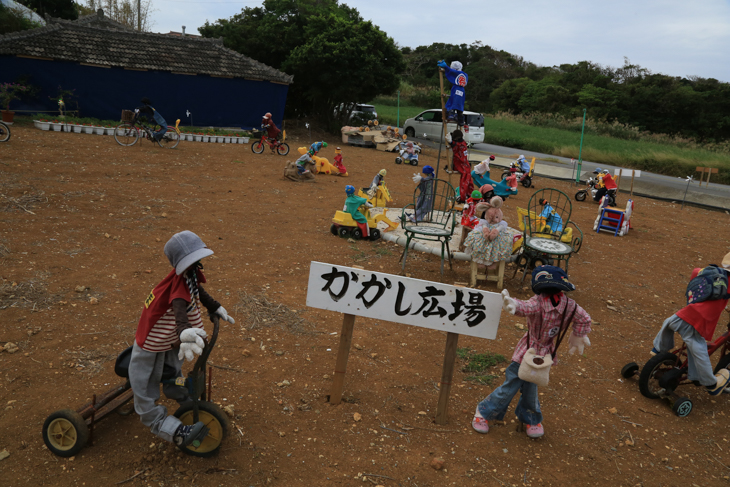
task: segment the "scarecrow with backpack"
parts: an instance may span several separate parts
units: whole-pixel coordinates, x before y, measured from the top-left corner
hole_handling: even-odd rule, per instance
[[[688,379],[705,387],[710,395],[718,395],[730,384],[730,371],[724,368],[714,374],[708,351],[707,341],[711,341],[721,314],[727,307],[730,296],[728,292],[728,269],[730,269],[730,252],[723,259],[721,266],[712,265],[702,269],[698,268],[694,269],[686,291],[687,305],[665,320],[653,342],[652,355],[672,350],[674,346],[674,332],[679,333],[687,348],[688,364]]]

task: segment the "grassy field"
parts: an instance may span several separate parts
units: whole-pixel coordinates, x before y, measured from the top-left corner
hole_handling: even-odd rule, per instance
[[[582,159],[592,162],[642,170],[671,176],[684,177],[695,174],[695,167],[700,166],[718,168],[720,173],[712,176],[712,182],[730,184],[730,154],[698,148],[686,148],[675,145],[642,141],[635,141],[591,134],[585,134],[583,142]],[[580,132],[530,125],[500,118],[485,116],[485,142],[500,145],[565,157],[578,158],[580,149]],[[374,104],[381,123],[394,125],[396,120],[397,107],[385,104]],[[400,106],[400,124],[424,110],[424,107]]]
[[[411,118],[426,109],[421,107],[405,106],[400,106],[400,110],[399,125],[398,122],[398,107],[389,105],[375,104],[376,111],[378,114],[378,119],[381,124],[390,125],[394,126],[398,125],[402,126],[404,122],[407,118]]]
[[[633,141],[587,134],[583,142],[582,159],[587,161],[643,170],[666,175],[682,177],[695,174],[695,167],[700,166],[719,168],[719,174],[713,177],[713,182],[730,184],[730,154],[709,151],[701,149],[689,149],[666,144],[662,144],[643,141]],[[579,158],[580,133],[552,128],[537,127],[506,120],[485,118],[485,142],[566,157]]]

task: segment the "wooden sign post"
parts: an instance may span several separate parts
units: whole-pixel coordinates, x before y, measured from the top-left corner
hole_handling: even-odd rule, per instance
[[[347,363],[353,336],[355,317],[360,316],[438,330],[447,332],[440,391],[435,419],[438,424],[446,424],[448,416],[448,402],[453,374],[459,334],[495,340],[502,308],[502,295],[495,293],[360,269],[315,262],[311,262],[306,305],[311,307],[344,313],[342,329],[336,362],[334,379],[329,400],[330,404],[340,404],[343,392]]]
[[[709,187],[710,175],[712,174],[716,174],[719,172],[718,168],[702,167],[698,166],[697,168],[696,166],[696,172],[700,172],[701,173],[699,187],[700,185],[700,188],[704,178],[704,174],[707,173],[707,176],[706,187]]]
[[[614,176],[616,177],[617,189],[618,194],[618,187],[620,184],[621,176],[631,176],[631,184],[630,195],[633,196],[633,192],[634,178],[641,176],[641,170],[624,169],[616,168],[614,171]]]

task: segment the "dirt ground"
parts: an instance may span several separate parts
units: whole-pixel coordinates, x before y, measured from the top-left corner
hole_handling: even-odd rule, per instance
[[[571,262],[570,277],[578,288],[572,295],[593,317],[592,345],[581,358],[563,352],[548,386],[540,390],[546,435],[535,441],[516,431],[512,404],[504,425],[494,425],[488,435],[479,435],[469,426],[476,404],[502,382],[504,363],[493,366],[491,386],[468,381],[460,358],[449,405],[448,425],[434,423],[445,342],[445,333],[358,317],[346,378],[343,404],[332,406],[325,401],[331,387],[342,316],[304,306],[310,260],[398,274],[400,248],[388,242],[349,242],[329,234],[330,218],[344,204],[344,185],[367,186],[379,169],[388,168],[387,182],[398,207],[413,201],[412,166],[395,165],[393,154],[343,145],[344,162],[351,177],[318,176],[312,185],[282,179],[285,162],[294,159],[297,145],[308,145],[306,133],[290,135],[291,155],[253,154],[248,146],[182,142],[176,150],[163,150],[144,140],[132,148],[118,146],[112,137],[46,132],[14,126],[11,141],[0,145],[0,346],[12,341],[19,350],[0,353],[0,484],[10,486],[149,485],[159,486],[370,485],[398,486],[507,485],[711,486],[728,484],[730,469],[728,394],[713,398],[694,386],[682,386],[678,392],[694,400],[694,410],[686,419],[674,416],[668,402],[641,397],[636,380],[620,379],[623,364],[648,360],[651,342],[663,320],[681,307],[691,268],[720,261],[730,249],[729,215],[635,197],[634,229],[623,238],[591,232],[598,205],[574,202],[572,219],[586,232],[583,247]],[[96,425],[93,444],[68,460],[48,452],[40,435],[45,418],[55,410],[77,407],[123,380],[113,374],[114,357],[132,342],[145,296],[170,270],[162,249],[169,236],[186,228],[197,233],[216,254],[204,261],[210,294],[227,308],[237,324],[224,326],[213,354],[213,401],[233,408],[233,426],[218,455],[209,459],[191,458],[153,436],[135,416],[111,415]],[[511,356],[525,321],[503,313],[496,341],[460,337],[459,347]],[[412,252],[405,271],[412,277],[449,283],[468,281],[469,263],[457,262],[441,278],[438,258]],[[505,203],[505,218],[516,227],[516,205],[525,206],[533,190],[521,189]],[[532,293],[516,279],[505,282],[512,295],[527,299]],[[574,194],[569,184],[536,177],[535,188],[555,187]],[[332,158],[338,139],[325,137],[331,144],[321,155]],[[436,165],[435,154],[426,152],[421,162]],[[431,468],[432,459],[443,459],[442,470]],[[725,330],[725,314],[717,331]],[[493,282],[479,287],[495,290]]]

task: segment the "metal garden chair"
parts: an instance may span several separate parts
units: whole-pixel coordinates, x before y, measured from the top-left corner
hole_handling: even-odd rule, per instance
[[[520,226],[523,231],[523,242],[522,253],[518,260],[518,265],[513,276],[521,269],[523,270],[522,282],[527,274],[528,269],[551,263],[558,266],[563,262],[567,273],[570,258],[573,254],[578,252],[582,244],[583,234],[579,227],[570,218],[572,211],[572,204],[570,198],[562,191],[552,188],[546,188],[535,192],[529,201],[527,210],[518,209],[518,215]]]
[[[452,268],[449,242],[453,236],[456,220],[453,208],[455,200],[455,189],[445,180],[424,178],[414,192],[413,203],[409,204],[402,209],[401,224],[407,238],[406,244],[401,257],[402,269],[405,270],[407,255],[412,240],[438,241],[441,245],[441,274],[443,275],[445,258],[448,257],[450,268]]]

